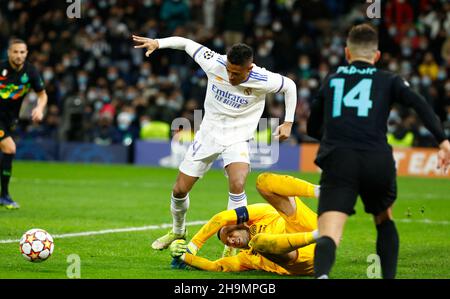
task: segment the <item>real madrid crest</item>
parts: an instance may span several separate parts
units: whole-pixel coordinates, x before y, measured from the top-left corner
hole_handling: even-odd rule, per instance
[[[250,88],[245,88],[244,90],[244,94],[248,96],[251,95],[252,91],[252,89]]]
[[[8,70],[7,69],[3,69],[1,75],[4,77],[6,77],[8,73]]]

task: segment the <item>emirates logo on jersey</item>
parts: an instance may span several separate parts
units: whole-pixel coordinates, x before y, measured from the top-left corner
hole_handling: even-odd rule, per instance
[[[251,88],[247,88],[244,90],[244,94],[248,96],[251,95],[252,91],[252,89]]]

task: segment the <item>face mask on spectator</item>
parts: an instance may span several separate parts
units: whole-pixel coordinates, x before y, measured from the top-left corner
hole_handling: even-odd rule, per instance
[[[309,65],[310,67],[309,63],[308,63],[303,62],[299,64],[299,68],[302,70],[306,70],[309,69]]]
[[[411,78],[411,82],[413,86],[418,86],[420,83],[420,78],[418,76],[414,76]]]
[[[45,81],[49,81],[53,79],[54,75],[52,71],[48,70],[47,70],[43,72],[43,77]]]
[[[103,103],[100,101],[96,101],[94,104],[94,108],[97,112],[98,111],[103,107]]]
[[[281,22],[277,21],[275,22],[274,22],[272,26],[272,30],[275,32],[280,32],[282,30],[282,26]]]
[[[178,75],[175,73],[171,73],[168,77],[168,81],[172,83],[173,84],[177,84],[179,82]]]
[[[310,90],[307,88],[301,88],[299,94],[300,97],[305,99],[308,98],[309,98],[310,94]]]
[[[332,66],[336,66],[339,62],[339,58],[335,55],[332,55],[331,57],[330,55],[329,62]]]
[[[137,94],[134,92],[127,92],[126,94],[126,98],[128,101],[132,101],[133,99],[137,97]]]
[[[393,124],[392,125],[388,125],[387,128],[388,133],[392,133],[391,134],[395,132],[397,128],[397,125]]]
[[[124,131],[128,129],[130,125],[134,118],[134,116],[132,113],[126,112],[120,112],[117,118],[118,124],[119,129]]]
[[[150,75],[150,70],[147,68],[142,68],[140,71],[140,75],[146,77]]]
[[[80,85],[88,83],[87,82],[87,77],[83,75],[81,75],[77,77],[78,81],[78,82]]]
[[[296,24],[300,23],[301,19],[301,14],[297,12],[295,12],[292,16],[292,21],[295,25]]]
[[[442,68],[441,68],[438,73],[437,78],[439,80],[445,80],[447,78],[447,74],[445,70]]]
[[[421,81],[423,86],[427,87],[431,85],[431,83],[432,83],[430,78],[428,76],[424,76]]]
[[[397,72],[398,70],[398,64],[395,62],[390,62],[388,68],[389,70],[393,72]]]
[[[402,51],[402,55],[405,57],[407,57],[411,56],[412,52],[412,49],[409,47],[404,47],[400,50]]]
[[[397,29],[393,26],[392,26],[388,29],[388,33],[392,36],[396,35],[397,31]]]
[[[283,102],[284,100],[284,98],[282,94],[278,93],[276,94],[275,95],[275,100],[278,102]]]
[[[114,81],[118,78],[118,74],[116,72],[112,72],[107,74],[107,79],[110,81]]]
[[[423,136],[426,136],[431,135],[430,131],[423,126],[420,126],[419,129],[419,134]]]
[[[90,90],[87,94],[87,98],[89,101],[93,101],[96,100],[97,96],[97,95],[96,91],[92,90]]]
[[[270,54],[269,53],[268,49],[264,46],[259,48],[258,49],[258,56],[262,57],[266,57]]]
[[[213,44],[215,48],[223,48],[224,44],[223,40],[222,39],[217,37],[217,38],[214,39]]]
[[[93,27],[97,28],[101,26],[101,21],[99,19],[95,19],[92,23]]]

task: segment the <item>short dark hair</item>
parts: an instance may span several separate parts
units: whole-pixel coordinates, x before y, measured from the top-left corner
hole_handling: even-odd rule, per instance
[[[12,45],[17,44],[25,44],[26,46],[26,42],[24,40],[17,38],[13,38],[11,39],[10,39],[8,47],[9,49]]]
[[[253,59],[253,52],[252,48],[245,44],[240,43],[234,45],[228,50],[227,55],[227,59],[231,64],[243,66],[244,65]]]
[[[353,26],[350,31],[348,35],[348,40],[347,38],[348,43],[352,44],[356,46],[365,45],[371,45],[375,44],[378,45],[378,33],[376,29],[372,26],[368,24],[364,23],[356,26]]]

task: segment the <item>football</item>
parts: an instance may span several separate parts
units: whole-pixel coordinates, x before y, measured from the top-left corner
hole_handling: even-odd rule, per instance
[[[31,229],[26,232],[21,238],[19,243],[20,245],[20,251],[23,257],[27,260],[33,262],[41,262],[49,258],[53,252],[54,248],[54,244],[52,236],[49,233],[42,229]]]

